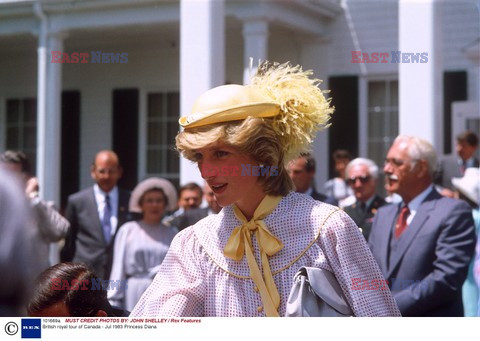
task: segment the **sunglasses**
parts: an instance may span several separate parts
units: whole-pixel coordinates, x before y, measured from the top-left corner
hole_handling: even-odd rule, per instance
[[[363,184],[366,184],[371,178],[372,177],[368,175],[366,176],[361,176],[353,178],[348,178],[347,181],[348,184],[351,185],[355,184],[357,180],[361,180],[359,181]]]

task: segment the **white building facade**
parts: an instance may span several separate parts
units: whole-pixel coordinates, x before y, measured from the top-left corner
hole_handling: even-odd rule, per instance
[[[173,148],[179,115],[188,113],[195,98],[209,88],[227,83],[247,83],[250,73],[250,56],[254,60],[289,61],[313,70],[316,76],[324,80],[323,89],[330,89],[336,111],[331,129],[319,134],[314,144],[314,154],[318,163],[316,181],[319,185],[329,177],[330,152],[338,148],[349,149],[354,156],[370,157],[381,163],[392,140],[399,133],[417,134],[431,140],[441,154],[451,152],[453,133],[466,128],[478,129],[480,32],[479,1],[368,1],[302,0],[280,1],[186,0],[177,1],[131,0],[53,1],[7,1],[0,4],[0,149],[23,149],[35,160],[44,198],[64,203],[67,195],[91,184],[89,168],[95,153],[102,149],[114,149],[119,155],[125,171],[123,186],[131,188],[143,178],[154,175],[169,178],[177,184],[201,180],[197,169],[187,161],[179,159]],[[385,62],[374,60],[383,53]]]

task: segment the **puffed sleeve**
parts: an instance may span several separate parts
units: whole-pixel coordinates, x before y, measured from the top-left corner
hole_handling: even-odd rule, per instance
[[[115,238],[113,258],[112,269],[110,275],[110,281],[120,281],[117,283],[123,283],[126,279],[126,260],[125,258],[128,245],[128,236],[131,230],[130,226],[136,222],[127,222],[124,226],[120,228]],[[121,285],[119,286],[112,286],[111,290],[108,290],[108,299],[111,305],[124,309],[126,308],[125,303],[125,294],[126,286]]]
[[[203,316],[206,288],[204,279],[205,277],[200,258],[203,251],[201,246],[196,239],[192,228],[184,230],[177,234],[173,240],[169,250],[160,268],[158,273],[151,284],[132,311],[129,317],[136,316]]]
[[[384,278],[363,236],[351,218],[344,211],[338,210],[329,217],[321,228],[319,242],[324,252],[329,264],[339,283],[353,311],[356,316],[401,316],[400,312]]]

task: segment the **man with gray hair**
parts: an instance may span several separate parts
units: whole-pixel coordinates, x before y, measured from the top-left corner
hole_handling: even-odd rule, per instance
[[[379,209],[375,217],[369,239],[369,245],[387,281],[403,316],[463,316],[462,285],[466,277],[469,263],[473,255],[475,246],[475,232],[471,209],[465,202],[441,196],[432,185],[432,181],[436,163],[436,156],[433,146],[425,140],[411,136],[399,136],[394,141],[385,159],[384,170],[386,177],[386,190],[401,195],[402,203],[389,205]]]
[[[385,200],[376,193],[376,187],[378,176],[378,167],[373,160],[362,158],[357,158],[349,162],[346,168],[346,181],[352,189],[354,193],[355,201],[352,205],[347,206],[343,209],[355,222],[362,232],[366,240],[368,240],[374,216],[379,208],[386,204]]]

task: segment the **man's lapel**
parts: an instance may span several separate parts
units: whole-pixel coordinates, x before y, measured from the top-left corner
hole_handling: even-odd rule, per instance
[[[379,219],[379,225],[381,226],[380,247],[379,253],[380,259],[380,266],[383,274],[387,274],[388,266],[388,255],[391,235],[392,233],[392,229],[394,225],[394,221],[396,217],[399,210],[399,205],[397,204],[395,205],[391,205],[386,207],[383,213],[383,218],[381,222]]]
[[[424,227],[431,215],[434,209],[436,204],[436,200],[439,196],[439,195],[434,188],[420,205],[413,220],[400,237],[398,241],[397,252],[390,254],[391,260],[391,266],[388,270],[387,277],[389,277],[397,266],[421,229]]]
[[[91,212],[95,214],[90,215],[91,225],[93,228],[94,226],[96,230],[98,235],[100,235],[102,240],[104,241],[103,227],[99,217],[98,208],[95,197],[94,191],[92,186],[90,193],[87,198],[87,212]]]

